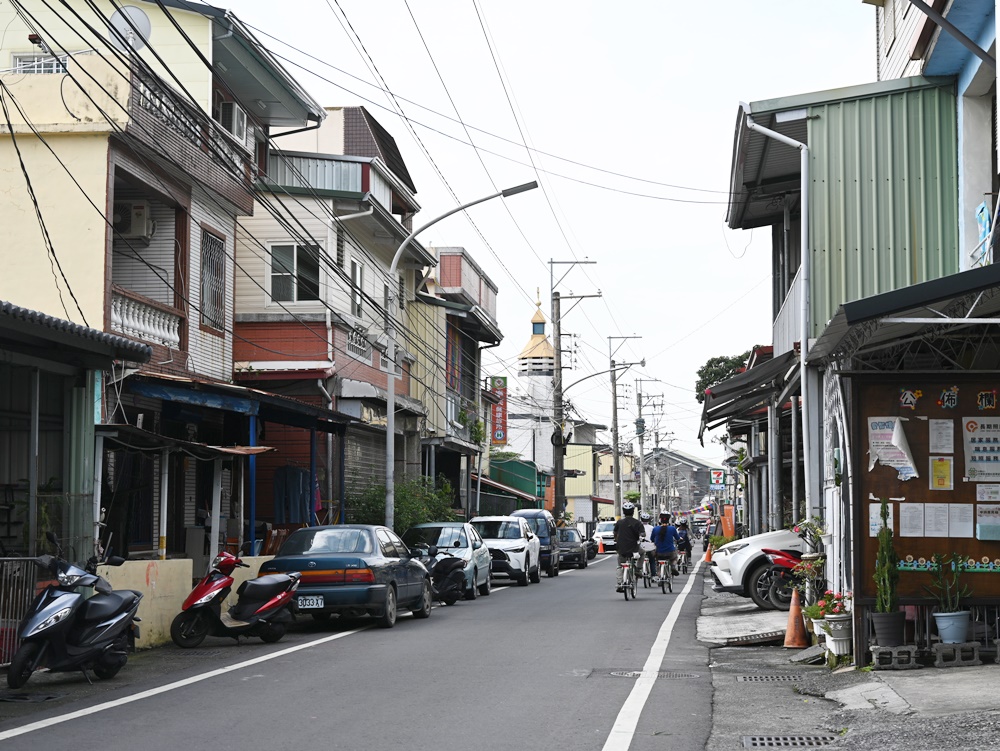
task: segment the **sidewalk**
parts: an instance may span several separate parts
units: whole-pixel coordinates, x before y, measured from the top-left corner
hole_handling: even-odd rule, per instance
[[[788,613],[760,611],[747,599],[711,591],[711,579],[706,577],[704,598],[698,624],[698,640],[716,645],[710,653],[714,692],[712,733],[706,748],[712,751],[746,748],[813,748],[917,751],[959,748],[974,749],[1000,749],[1000,665],[941,669],[930,667],[909,671],[868,671],[848,668],[832,671],[822,665],[795,664],[789,660],[802,652],[781,647]],[[746,642],[750,646],[726,646]],[[771,638],[770,644],[758,643]]]

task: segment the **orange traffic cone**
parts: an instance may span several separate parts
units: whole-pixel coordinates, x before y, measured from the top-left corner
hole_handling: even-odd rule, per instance
[[[792,598],[788,618],[784,643],[784,648],[803,648],[808,647],[810,643],[804,625],[798,590],[793,588]]]
[[[710,563],[712,560],[712,547],[710,544],[705,554],[704,559],[706,563]]]
[[[603,537],[599,537],[598,540],[598,554],[604,554],[605,552],[603,540]]]

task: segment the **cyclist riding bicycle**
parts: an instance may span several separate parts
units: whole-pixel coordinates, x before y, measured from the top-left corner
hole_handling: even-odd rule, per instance
[[[639,518],[643,525],[645,532],[645,539],[652,542],[652,533],[654,528],[651,523],[652,519],[652,515],[647,512],[641,512]],[[645,555],[649,562],[649,569],[652,573],[656,571],[656,564],[655,553],[652,551],[648,551]]]
[[[615,541],[618,560],[616,571],[617,583],[616,592],[622,592],[622,564],[628,562],[639,549],[639,541],[645,537],[645,531],[641,522],[634,518],[635,506],[632,502],[626,501],[622,503],[623,516],[616,521],[613,530],[613,536]]]
[[[685,555],[690,559],[692,550],[692,544],[687,521],[680,521],[677,532],[678,536],[677,548],[681,553]]]
[[[676,566],[678,556],[677,549],[678,533],[676,527],[670,523],[670,515],[666,513],[661,513],[659,518],[660,524],[654,529],[650,539],[656,546],[656,559],[666,559],[670,561],[672,573],[676,576],[679,572]]]

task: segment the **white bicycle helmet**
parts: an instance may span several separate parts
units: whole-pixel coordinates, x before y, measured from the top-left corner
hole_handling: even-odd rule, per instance
[[[642,512],[640,515],[640,519],[643,523],[647,523],[651,521],[652,518],[650,514],[646,512]]]
[[[623,513],[627,513],[631,514],[635,510],[635,506],[632,502],[628,501],[624,501],[622,504],[622,509]]]

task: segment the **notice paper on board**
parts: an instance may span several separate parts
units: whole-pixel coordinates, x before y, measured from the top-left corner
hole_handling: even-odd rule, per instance
[[[953,458],[950,456],[931,456],[929,459],[930,471],[930,480],[929,484],[930,490],[944,490],[948,491],[953,490]]]
[[[882,526],[881,519],[881,502],[869,503],[869,537],[877,537]],[[888,515],[888,525],[891,530],[894,526],[894,503],[887,503]]]
[[[930,419],[928,427],[929,429],[929,450],[931,454],[950,454],[954,453],[954,424],[953,420],[947,419]]]
[[[926,503],[924,506],[924,535],[927,537],[935,537],[946,538],[950,536],[949,527],[949,504],[945,503]]]
[[[869,436],[869,471],[873,470],[876,462],[895,468],[898,472],[898,479],[904,481],[919,477],[919,473],[916,469],[903,426],[907,418],[888,416],[884,417],[867,417]]]
[[[900,529],[899,533],[900,537],[921,537],[925,536],[924,529],[924,504],[920,503],[900,503]]]
[[[974,530],[974,518],[973,514],[974,508],[973,504],[948,503],[948,521],[949,531],[948,536],[952,538],[972,538]]]

